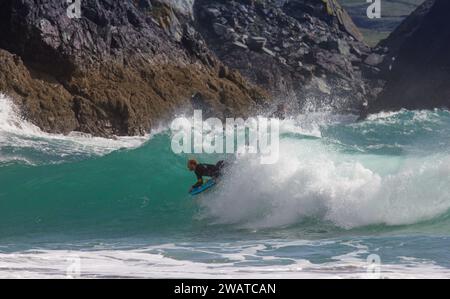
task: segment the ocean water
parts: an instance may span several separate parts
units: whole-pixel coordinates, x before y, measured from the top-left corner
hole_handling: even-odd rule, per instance
[[[258,156],[223,156],[197,155],[198,160],[211,162],[228,157],[232,162],[221,183],[214,189],[194,199],[186,193],[196,178],[185,167],[187,156],[171,152],[171,131],[162,129],[144,137],[105,139],[74,133],[67,136],[47,134],[22,119],[13,104],[4,96],[0,96],[0,278],[130,277],[163,278],[411,278],[450,277],[450,112],[445,110],[423,111],[404,111],[374,115],[360,123],[354,116],[319,113],[300,115],[281,123],[280,163],[262,166]]]

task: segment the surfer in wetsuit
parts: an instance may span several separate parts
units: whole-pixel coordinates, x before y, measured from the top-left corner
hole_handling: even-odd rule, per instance
[[[208,164],[202,164],[197,161],[193,159],[188,161],[188,168],[189,170],[194,172],[197,177],[197,183],[193,185],[190,191],[191,191],[195,188],[202,186],[204,182],[203,177],[211,177],[212,179],[216,179],[221,176],[225,163],[224,161],[219,161],[216,165]]]

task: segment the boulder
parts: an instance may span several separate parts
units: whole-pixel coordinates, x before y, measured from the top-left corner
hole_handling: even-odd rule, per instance
[[[247,41],[247,45],[249,48],[250,49],[254,51],[262,51],[265,46],[267,42],[267,39],[263,37],[257,36],[250,36]]]
[[[382,77],[386,82],[386,86],[376,101],[369,103],[369,112],[377,112],[385,110],[414,109],[450,108],[450,20],[448,16],[450,9],[450,0],[428,0],[419,7],[384,41],[380,43],[379,48],[387,48],[388,52],[383,63],[379,64],[382,73]]]

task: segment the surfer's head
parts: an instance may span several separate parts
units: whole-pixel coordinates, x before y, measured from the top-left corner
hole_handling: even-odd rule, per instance
[[[195,159],[191,159],[190,161],[189,159],[187,166],[190,171],[195,171],[196,167],[197,167],[198,163]]]

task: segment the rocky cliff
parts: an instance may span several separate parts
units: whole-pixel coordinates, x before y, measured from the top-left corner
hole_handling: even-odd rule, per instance
[[[403,108],[414,109],[423,109],[441,107],[450,108],[450,22],[448,16],[450,9],[450,0],[428,0],[404,21],[386,40],[381,42],[377,50],[383,53],[381,67],[383,72],[383,76],[387,82],[386,86],[379,98],[371,105],[369,111],[374,112],[385,110],[395,110]]]
[[[81,18],[69,18],[66,0],[0,0],[0,91],[12,96],[22,108],[25,116],[46,131],[64,133],[76,130],[102,136],[143,134],[161,121],[170,120],[175,113],[200,108],[219,117],[247,115],[256,110],[267,110],[271,103],[281,101],[288,103],[291,109],[305,110],[330,109],[335,111],[360,113],[379,92],[383,84],[380,78],[379,59],[362,40],[362,35],[349,16],[336,0],[126,0],[81,0]]]
[[[12,96],[23,109],[24,115],[46,131],[66,133],[74,130],[105,136],[143,134],[159,121],[172,118],[175,113],[192,107],[192,100],[197,107],[207,107],[220,116],[245,114],[248,110],[263,103],[267,98],[264,91],[250,84],[236,72],[223,65],[205,45],[200,35],[190,24],[192,20],[192,3],[167,0],[128,0],[124,1],[102,0],[82,0],[82,18],[68,18],[66,1],[54,0],[1,0],[0,8],[0,90]]]
[[[372,51],[362,41],[362,35],[343,8],[334,0],[292,0],[288,1],[272,0],[261,1],[251,0],[232,1],[218,0],[196,0],[194,7],[197,27],[206,40],[207,44],[222,61],[232,68],[240,71],[243,75],[254,83],[270,90],[273,97],[286,101],[302,109],[315,109],[326,108],[341,112],[358,112],[380,91],[381,83],[374,79],[379,71],[376,67],[365,63]]]

